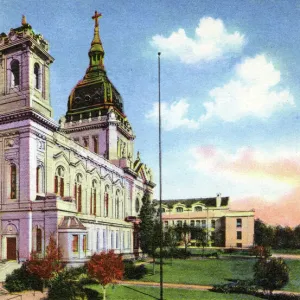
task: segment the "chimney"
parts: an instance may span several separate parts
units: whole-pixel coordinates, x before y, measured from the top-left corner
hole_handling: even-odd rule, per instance
[[[216,202],[216,207],[220,207],[221,205],[222,198],[221,197],[221,193],[217,193]]]

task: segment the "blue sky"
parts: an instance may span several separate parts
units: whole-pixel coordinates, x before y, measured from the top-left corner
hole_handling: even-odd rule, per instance
[[[49,41],[51,54],[56,59],[51,68],[51,97],[56,120],[66,112],[68,95],[73,87],[83,76],[88,65],[88,52],[93,33],[92,15],[96,9],[104,15],[100,20],[100,34],[105,52],[105,66],[109,77],[122,95],[126,113],[137,135],[135,150],[140,151],[142,160],[154,170],[155,178],[158,183],[158,136],[156,103],[158,94],[157,81],[157,52],[161,50],[161,84],[163,108],[163,198],[212,197],[219,193],[232,198],[232,209],[256,209],[257,216],[271,223],[297,225],[300,213],[298,199],[300,195],[300,117],[299,113],[300,43],[300,1],[242,0],[162,1],[103,1],[76,1],[0,0],[0,33],[20,25],[21,15],[25,14],[29,24]]]

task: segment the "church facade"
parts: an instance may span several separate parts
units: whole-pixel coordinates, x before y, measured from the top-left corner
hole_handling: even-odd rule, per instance
[[[48,43],[40,34],[36,34],[23,17],[21,26],[0,35],[0,259],[15,259],[23,261],[29,258],[31,252],[35,251],[43,257],[50,235],[54,235],[63,252],[63,260],[70,263],[80,263],[85,261],[92,253],[112,249],[116,252],[130,255],[139,249],[136,219],[142,204],[141,200],[145,192],[151,195],[154,185],[151,170],[141,161],[139,153],[134,153],[134,133],[124,111],[122,97],[107,76],[104,65],[104,51],[100,37],[98,19],[101,15],[95,12],[94,19],[94,34],[89,53],[89,65],[84,76],[71,91],[68,101],[66,115],[57,123],[53,118],[53,111],[51,106],[49,82],[50,66],[54,59],[48,52]]]

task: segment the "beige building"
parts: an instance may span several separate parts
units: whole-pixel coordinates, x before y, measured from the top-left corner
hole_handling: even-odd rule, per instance
[[[232,247],[240,247],[244,248],[253,246],[254,240],[254,211],[234,211],[229,208],[230,197],[221,197],[218,193],[217,197],[211,198],[197,198],[189,199],[167,200],[162,200],[162,216],[165,228],[171,226],[181,226],[185,223],[188,225],[203,228],[207,235],[208,244],[209,246]],[[195,243],[194,236],[190,237],[191,243]]]

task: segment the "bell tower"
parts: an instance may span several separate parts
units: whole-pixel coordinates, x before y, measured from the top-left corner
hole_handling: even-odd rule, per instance
[[[54,61],[53,57],[48,53],[49,47],[48,43],[41,34],[36,34],[23,15],[21,26],[10,30],[8,34],[0,33],[0,114],[13,112],[28,109],[32,109],[42,114],[46,117],[51,118],[53,114],[50,102],[49,69],[50,64]]]

